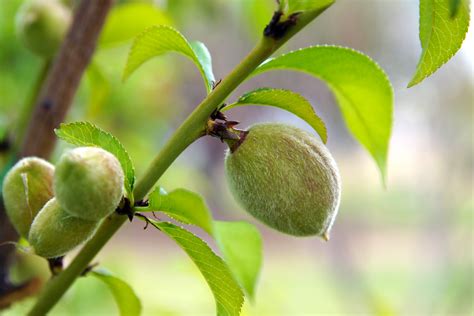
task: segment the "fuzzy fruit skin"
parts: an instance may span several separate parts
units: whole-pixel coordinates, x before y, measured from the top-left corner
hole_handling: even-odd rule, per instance
[[[34,218],[44,205],[49,200],[53,197],[53,184],[54,166],[48,162],[42,159],[34,157],[20,159],[6,175],[4,179],[2,191],[6,212],[12,224],[18,233],[23,237],[27,237]]]
[[[272,228],[291,235],[300,236],[318,235],[328,240],[330,230],[336,216],[340,200],[340,178],[336,163],[323,143],[314,136],[300,129],[282,124],[268,123],[253,125],[245,138],[232,154],[229,150],[225,162],[228,183],[234,196],[246,211]]]
[[[29,243],[33,247],[35,254],[45,258],[54,258],[62,256],[76,247],[89,239],[93,234],[98,225],[99,221],[89,221],[74,217],[67,212],[60,206],[54,197],[44,206],[35,218],[32,224],[28,239]]]
[[[68,212],[72,215],[86,220],[95,221],[99,220],[111,214],[117,207],[121,199],[124,180],[124,175],[120,164],[116,157],[110,153],[100,148],[92,147],[79,147],[63,154],[57,164],[53,185],[55,195],[60,205]]]
[[[71,19],[71,15],[70,10],[59,1],[55,0],[27,0],[21,7],[18,12],[16,18],[16,23],[17,35],[27,48],[37,55],[46,58],[50,58],[54,56],[58,49],[68,29]]]

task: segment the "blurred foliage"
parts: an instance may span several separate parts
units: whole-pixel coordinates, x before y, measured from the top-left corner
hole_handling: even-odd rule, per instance
[[[237,94],[270,84],[279,88],[292,88],[317,106],[317,112],[327,124],[330,148],[339,164],[343,181],[343,200],[330,242],[325,244],[316,239],[296,239],[280,235],[262,226],[264,249],[264,267],[256,293],[255,305],[246,303],[243,315],[360,314],[385,315],[471,315],[473,310],[473,263],[472,244],[474,227],[472,114],[473,56],[469,46],[427,81],[408,92],[403,88],[410,78],[420,52],[418,40],[418,8],[416,2],[367,0],[363,1],[341,1],[287,46],[291,48],[327,43],[354,47],[379,60],[394,82],[396,104],[395,123],[390,151],[387,190],[380,189],[376,170],[372,163],[348,135],[334,101],[322,84],[303,75],[267,75],[250,80]],[[131,39],[99,49],[81,85],[68,121],[87,120],[114,134],[129,151],[139,176],[170,133],[205,95],[199,73],[191,62],[179,56],[169,55],[151,61],[123,84],[121,77]],[[212,296],[197,268],[169,241],[149,229],[144,231],[141,223],[126,226],[96,260],[131,285],[143,302],[144,315],[179,315],[212,314],[214,310]],[[172,24],[187,37],[204,41],[212,53],[216,78],[221,77],[244,55],[272,14],[274,0],[161,0],[157,1],[118,1],[119,5],[134,3],[157,6]],[[235,204],[224,184],[222,166],[224,147],[214,140],[202,139],[183,154],[159,182],[169,191],[182,187],[204,194],[215,218],[253,221]],[[0,131],[14,132],[15,123],[41,67],[41,60],[22,47],[15,35],[14,15],[22,0],[1,0],[0,8]],[[87,315],[93,306],[96,315],[115,315],[118,311],[110,292],[102,282],[93,278],[81,278],[51,315]],[[241,120],[244,127],[256,121],[278,120],[309,127],[296,118],[279,110],[240,108],[228,113],[231,118]],[[23,280],[32,275],[48,276],[46,262],[30,255],[21,255],[17,265],[13,267],[16,280]],[[24,315],[33,301],[16,305],[4,315]],[[59,142],[57,154],[69,145]]]

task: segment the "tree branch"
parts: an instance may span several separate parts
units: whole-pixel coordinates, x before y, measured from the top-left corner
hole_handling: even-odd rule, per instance
[[[20,157],[30,156],[34,155],[39,157],[48,158],[54,148],[56,141],[54,130],[64,119],[69,109],[83,73],[89,63],[96,46],[96,42],[105,20],[107,14],[114,0],[82,0],[77,9],[70,29],[61,47],[60,53],[54,63],[38,99],[20,152]]]
[[[82,0],[75,11],[72,24],[69,30],[44,83],[34,108],[18,157],[36,156],[48,159],[57,141],[53,131],[64,119],[71,105],[82,76],[93,55],[98,37],[114,0]],[[32,293],[23,290],[24,295],[12,295],[20,288],[11,284],[8,277],[8,271],[15,248],[9,245],[0,247],[0,297],[4,299],[8,297],[15,298],[11,301],[20,299]],[[0,244],[9,241],[16,241],[18,236],[6,217],[3,203],[0,203]],[[5,307],[9,304],[3,300],[1,304]]]

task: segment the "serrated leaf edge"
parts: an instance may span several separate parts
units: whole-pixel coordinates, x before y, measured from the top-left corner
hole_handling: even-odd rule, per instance
[[[317,114],[313,106],[310,101],[300,94],[291,90],[287,89],[274,88],[266,87],[261,87],[243,94],[243,95],[239,97],[237,101],[228,105],[221,110],[231,109],[238,106],[239,104],[243,105],[247,104],[249,105],[254,103],[245,101],[254,94],[258,94],[263,91],[285,92],[289,93],[293,95],[309,105],[311,108],[315,117],[321,122],[322,126],[323,133],[321,135],[315,128],[315,130],[321,138],[326,145],[328,136],[327,133],[327,128],[323,120]],[[293,114],[308,123],[305,119],[296,114],[289,110],[278,107],[271,104],[259,103],[255,105],[270,106],[284,110]]]
[[[122,81],[126,81],[131,75],[134,72],[146,62],[149,60],[146,60],[137,65],[134,69],[130,70],[128,64],[128,62],[133,51],[140,40],[149,33],[156,30],[161,29],[167,29],[173,32],[179,36],[186,44],[194,56],[192,57],[180,51],[170,50],[170,52],[172,51],[189,58],[194,62],[202,76],[205,82],[206,89],[209,93],[212,82],[208,82],[205,72],[204,68],[190,43],[183,34],[173,27],[166,25],[154,25],[147,28],[136,36],[127,55],[126,65],[123,72],[122,77]],[[162,54],[155,56],[157,57]]]
[[[439,65],[436,69],[431,69],[425,74],[418,78],[420,71],[419,67],[421,64],[425,56],[430,45],[430,40],[428,40],[428,48],[422,49],[422,53],[420,57],[416,68],[415,73],[410,81],[407,86],[408,89],[420,83],[427,78],[433,74],[437,71],[449,61],[453,56],[457,54],[467,36],[470,24],[470,13],[468,13],[468,22],[466,26],[466,30],[462,39],[459,44],[455,48],[451,54],[445,58],[441,59],[441,63]],[[430,33],[429,37],[431,39],[433,32],[433,27],[430,28]],[[419,21],[419,25],[421,28],[421,15],[420,13]],[[470,12],[470,7],[467,3],[468,12]],[[421,36],[421,31],[420,33],[420,38]],[[420,44],[421,42],[421,37],[420,39]],[[458,5],[462,6],[463,4]],[[459,11],[460,7],[458,10]]]
[[[172,225],[167,227],[172,229],[177,230],[176,228],[181,229],[197,238],[202,241],[203,245],[209,249],[211,253],[227,267],[229,275],[234,281],[241,293],[242,299],[237,311],[239,315],[243,307],[244,299],[244,294],[240,286],[236,280],[232,272],[223,258],[216,254],[209,245],[208,243],[192,232],[188,230],[184,227],[180,225],[173,223],[164,221],[160,222],[150,219],[148,219],[152,225],[156,228],[161,231],[162,230],[159,226],[163,223],[167,225]],[[217,268],[215,266],[211,266],[207,263],[200,260],[196,260],[205,266],[209,266],[215,269]],[[192,244],[196,244],[193,240],[185,239]],[[189,249],[191,252],[195,252],[204,255],[201,252]],[[230,314],[226,307],[222,306],[226,311],[230,316]],[[186,253],[186,250],[178,243],[179,247],[183,249]],[[214,284],[217,288],[222,289],[221,287]],[[195,261],[195,259],[191,258],[192,261]],[[224,297],[220,296],[221,300]],[[182,239],[184,238],[176,238],[178,239]],[[208,282],[207,278],[205,282]],[[215,293],[212,291],[214,296]],[[224,300],[228,302],[225,298]]]
[[[265,61],[251,74],[252,77],[263,73],[257,70],[264,65],[274,59],[293,54],[297,52],[307,50],[305,49],[320,48],[322,47],[327,48],[334,48],[340,50],[349,51],[358,55],[365,59],[374,65],[380,72],[386,84],[389,88],[391,102],[391,106],[392,110],[390,114],[390,119],[393,123],[393,102],[394,96],[393,87],[390,81],[388,76],[382,67],[374,60],[367,55],[363,53],[352,48],[343,46],[335,45],[314,45],[302,48],[285,53],[273,58],[270,58]],[[382,164],[379,163],[378,159],[375,159],[381,171],[382,177],[382,182],[386,185],[387,165],[388,156],[389,148],[389,141],[387,147],[387,151],[385,154],[385,162]],[[317,76],[310,72],[302,69],[292,69],[291,67],[287,67],[288,70],[293,70],[305,73],[318,78],[330,87],[337,87],[337,85],[331,84],[327,82],[323,77]],[[392,123],[389,128],[388,134],[390,139],[392,131]],[[279,67],[273,69],[285,69],[285,67]],[[365,123],[364,121],[364,126],[366,130]],[[371,135],[369,132],[367,135]],[[346,99],[348,98],[344,96]]]
[[[55,134],[61,139],[76,146],[85,145],[97,147],[101,147],[100,146],[91,142],[84,142],[79,140],[76,142],[72,142],[61,135],[62,134],[70,136],[71,139],[75,139],[78,138],[61,128],[72,126],[83,126],[94,129],[101,133],[105,134],[111,137],[120,148],[125,155],[125,159],[128,166],[123,166],[121,161],[117,155],[113,153],[119,161],[125,174],[126,174],[125,180],[127,183],[127,190],[130,194],[132,192],[135,180],[135,170],[132,162],[130,157],[128,153],[121,142],[112,134],[108,132],[89,122],[82,122],[61,123],[59,127],[54,129]],[[132,175],[129,179],[127,170],[131,170]]]

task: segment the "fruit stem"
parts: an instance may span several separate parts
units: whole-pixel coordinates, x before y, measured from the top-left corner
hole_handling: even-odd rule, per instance
[[[276,39],[264,36],[256,46],[234,69],[195,109],[174,133],[151,163],[142,178],[138,181],[134,190],[134,201],[142,200],[177,157],[191,144],[206,133],[207,123],[210,116],[241,83],[264,61],[269,57],[290,38],[330,6],[333,1],[328,0],[327,4],[316,10],[306,12],[300,15],[297,23],[280,38]],[[82,274],[96,255],[127,219],[128,217],[114,213],[102,223],[95,235],[85,245],[67,268],[48,282],[35,305],[28,315],[33,316],[44,315],[49,312],[64,294],[78,276]]]

